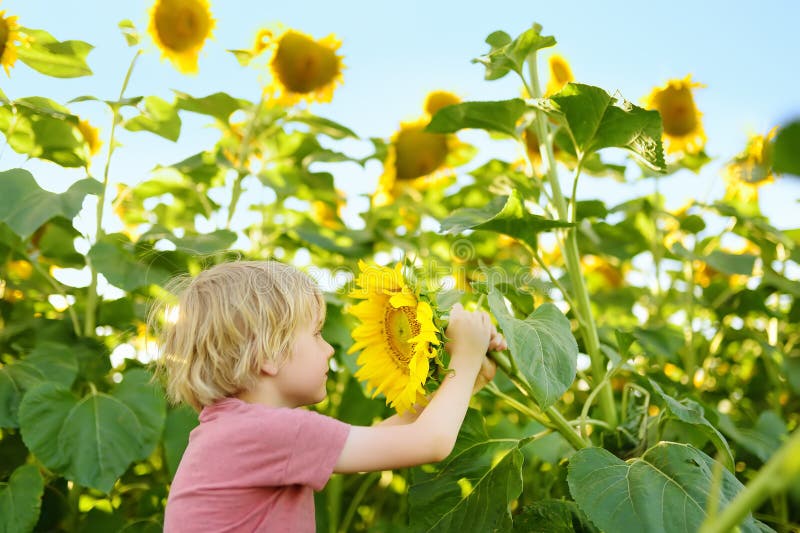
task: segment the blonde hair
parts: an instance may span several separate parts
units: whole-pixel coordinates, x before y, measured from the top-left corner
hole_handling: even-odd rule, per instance
[[[273,261],[237,261],[216,265],[194,277],[184,276],[173,279],[165,288],[177,296],[177,303],[161,301],[152,308],[148,319],[151,329],[159,333],[160,355],[156,363],[156,374],[165,378],[167,396],[173,403],[186,402],[198,411],[218,400],[254,388],[262,364],[268,361],[281,365],[288,356],[298,328],[316,319],[320,326],[324,320],[325,304],[319,288],[308,275],[289,265]]]

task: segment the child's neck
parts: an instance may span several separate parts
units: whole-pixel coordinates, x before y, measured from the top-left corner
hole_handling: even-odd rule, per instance
[[[236,397],[244,402],[264,405],[268,407],[279,408],[294,408],[298,406],[285,398],[266,381],[260,380],[254,388],[237,394]]]

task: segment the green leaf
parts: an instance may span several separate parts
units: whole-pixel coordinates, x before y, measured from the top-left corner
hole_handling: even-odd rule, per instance
[[[134,460],[143,460],[150,456],[161,438],[166,416],[166,402],[163,390],[158,386],[151,383],[151,374],[143,369],[135,368],[125,372],[121,383],[116,386],[112,393],[113,397],[123,402],[135,415],[141,427],[142,446],[139,454]]]
[[[676,363],[680,362],[678,354],[679,350],[683,347],[685,340],[681,331],[676,328],[665,325],[660,327],[644,328],[637,327],[633,329],[632,335],[648,355],[654,355],[671,362]]]
[[[449,233],[460,233],[467,229],[485,230],[498,232],[515,238],[529,245],[533,250],[537,250],[537,234],[557,228],[571,227],[570,223],[554,220],[531,214],[524,206],[524,201],[517,191],[513,190],[509,197],[502,196],[494,197],[484,208],[464,208],[456,211],[441,222],[441,231]]]
[[[662,131],[661,117],[657,111],[643,109],[625,100],[619,101],[600,88],[581,84],[569,83],[558,93],[552,96],[549,101],[543,100],[538,105],[545,111],[562,119],[570,131],[578,149],[585,154],[609,147],[616,147],[628,149],[638,156],[643,164],[655,170],[666,171],[661,139]]]
[[[168,102],[156,96],[150,96],[144,99],[145,108],[140,115],[127,120],[124,124],[125,128],[130,131],[148,131],[155,134],[172,141],[177,141],[180,135],[181,125],[181,120],[175,107]]]
[[[125,39],[128,46],[136,46],[140,41],[140,35],[135,26],[131,20],[126,19],[118,22],[118,27],[123,35]]]
[[[22,238],[26,238],[47,221],[56,216],[62,216],[70,220],[80,211],[84,198],[88,194],[101,194],[103,185],[94,179],[86,178],[75,182],[65,193],[59,194],[49,192],[40,188],[30,173],[23,169],[12,169],[0,173],[0,221],[4,222]]]
[[[140,260],[126,247],[126,243],[112,235],[108,235],[93,245],[88,254],[93,266],[106,277],[111,284],[124,290],[129,291],[151,284],[163,284],[170,276],[169,272]]]
[[[89,156],[87,146],[82,134],[78,128],[79,119],[66,108],[51,100],[40,97],[28,97],[19,99],[0,109],[0,129],[5,133],[9,146],[18,153],[41,159],[52,161],[64,167],[72,168],[85,166]]]
[[[642,457],[623,461],[602,448],[588,448],[578,451],[570,458],[567,479],[572,496],[589,519],[603,531],[640,531],[674,533],[695,533],[707,517],[713,473],[719,467],[715,461],[702,452],[688,445],[668,442],[662,442],[649,449]],[[732,473],[722,468],[720,492],[717,496],[720,512],[744,487]],[[743,533],[755,533],[770,529],[749,516],[740,526]]]
[[[83,41],[68,41],[60,42],[47,32],[42,30],[23,28],[24,33],[29,37],[29,46],[17,47],[18,59],[33,69],[45,75],[61,78],[73,78],[91,75],[92,71],[86,63],[86,56],[95,47]]]
[[[519,448],[522,441],[515,439],[490,439],[483,425],[482,416],[471,410],[467,415],[453,453],[439,465],[436,472],[428,472],[420,468],[414,469],[412,485],[409,492],[411,524],[414,531],[426,532],[477,531],[509,531],[511,524],[508,506],[522,491],[522,470],[523,457]]]
[[[51,263],[61,267],[82,269],[85,265],[85,256],[75,250],[74,240],[82,235],[73,225],[71,221],[63,217],[54,217],[47,222],[37,230],[35,239],[41,256]]]
[[[548,408],[558,400],[573,382],[576,374],[578,347],[575,339],[571,332],[569,321],[554,304],[546,303],[540,306],[524,320],[517,319],[508,312],[502,296],[499,291],[492,289],[488,296],[488,302],[492,313],[496,318],[507,340],[510,351],[520,371],[530,385],[537,402],[542,409]]]
[[[176,95],[176,107],[179,109],[211,116],[226,124],[231,114],[250,105],[247,101],[234,98],[223,92],[218,92],[205,97],[197,98],[185,93],[178,91],[174,91]]]
[[[773,164],[774,170],[779,173],[786,173],[800,176],[800,120],[789,123],[780,129],[774,141]]]
[[[20,426],[25,444],[47,467],[82,485],[107,492],[142,450],[142,428],[135,414],[121,401],[108,395],[92,392],[80,400],[67,390],[47,382],[31,390],[25,395],[20,405],[19,414]]]
[[[681,421],[694,426],[701,430],[706,437],[710,439],[718,451],[723,460],[723,464],[732,472],[734,471],[734,458],[726,440],[720,432],[705,418],[702,406],[695,402],[689,399],[684,399],[679,401],[666,394],[660,386],[650,378],[649,382],[652,388],[665,404],[666,410],[674,417]]]
[[[435,114],[425,131],[431,133],[454,133],[462,129],[471,128],[506,134],[513,137],[517,137],[516,125],[526,108],[524,101],[518,98],[509,100],[476,102],[465,102],[444,107]]]
[[[308,113],[287,116],[286,122],[299,122],[309,125],[314,132],[323,134],[335,139],[351,138],[356,139],[358,138],[357,134],[350,129],[334,121]]]
[[[51,341],[44,340],[37,343],[35,347],[21,362],[34,367],[41,372],[45,380],[58,384],[66,388],[70,388],[78,374],[79,366],[73,347]]]
[[[719,415],[719,425],[721,430],[740,446],[757,457],[763,462],[767,462],[778,450],[788,433],[785,423],[778,414],[773,411],[766,411],[760,414],[754,428],[737,428],[727,415]]]
[[[13,376],[10,370],[14,365],[4,365],[0,370],[0,428],[9,428],[18,426],[17,416],[18,408],[21,397],[22,389]]]
[[[11,533],[32,531],[38,520],[41,506],[41,499],[44,492],[44,481],[36,465],[23,465],[14,471],[7,483],[0,483],[0,531]]]
[[[709,265],[715,269],[726,274],[752,275],[754,264],[755,266],[756,256],[743,254],[732,254],[723,252],[718,250],[714,250],[706,257],[701,259],[705,261]]]
[[[523,507],[519,513],[514,515],[514,533],[563,533],[588,532],[596,533],[597,529],[592,526],[574,502],[565,500],[539,500],[528,506]]]
[[[188,443],[189,434],[198,424],[198,414],[185,405],[168,412],[165,422],[163,440],[166,464],[170,477],[174,477],[183,454]]]
[[[486,67],[485,79],[492,80],[502,78],[510,71],[515,71],[521,78],[526,59],[529,55],[537,50],[553,46],[557,43],[554,37],[541,35],[541,25],[535,24],[512,41],[507,33],[500,31],[494,32],[487,37],[485,42],[491,46],[490,53],[473,60],[474,63],[481,63]]]

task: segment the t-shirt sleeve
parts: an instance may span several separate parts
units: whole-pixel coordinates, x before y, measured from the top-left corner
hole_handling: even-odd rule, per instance
[[[312,411],[296,410],[296,417],[295,434],[292,440],[292,448],[288,458],[282,484],[288,485],[299,484],[311,486],[315,490],[321,490],[332,475],[334,467],[343,449],[350,430],[350,425],[330,417]]]

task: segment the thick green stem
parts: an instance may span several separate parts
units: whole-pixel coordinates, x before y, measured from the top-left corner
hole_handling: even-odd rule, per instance
[[[99,241],[103,236],[102,222],[109,177],[109,173],[111,158],[115,149],[115,134],[117,125],[121,119],[119,110],[124,94],[129,82],[136,62],[142,51],[138,49],[131,62],[123,82],[119,95],[118,102],[112,106],[112,125],[110,131],[108,150],[103,177],[102,189],[98,199],[96,217],[95,243]],[[87,256],[87,263],[91,271],[91,281],[88,288],[84,328],[84,336],[89,337],[94,336],[95,332],[97,300],[98,302],[97,287],[98,272]]]
[[[783,445],[759,471],[756,475],[719,515],[715,516],[710,515],[700,529],[700,533],[726,533],[731,531],[746,518],[747,514],[754,510],[772,495],[784,490],[800,476],[800,429],[797,429]]]
[[[544,410],[544,411],[550,423],[549,425],[555,429],[577,450],[588,447],[590,445],[579,436],[569,423],[555,407],[551,406]],[[533,391],[525,378],[517,372],[513,370],[509,358],[501,352],[490,352],[489,357],[496,362],[499,368],[520,388],[525,392],[532,401],[534,397]]]
[[[595,384],[599,387],[605,375],[605,360],[601,351],[597,330],[592,313],[588,293],[580,266],[580,259],[577,242],[577,229],[571,228],[567,230],[564,245],[564,257],[567,270],[575,292],[577,307],[574,311],[581,316],[580,324],[587,352],[591,360],[592,373]],[[535,124],[540,144],[540,151],[544,153],[547,161],[547,178],[553,193],[553,202],[561,220],[569,220],[567,205],[558,180],[552,142],[546,117],[543,112],[537,110]],[[600,395],[600,407],[605,421],[612,427],[616,427],[618,419],[612,391],[610,384],[605,384]],[[529,90],[533,98],[541,98],[535,52],[528,57],[528,65],[531,84]]]

